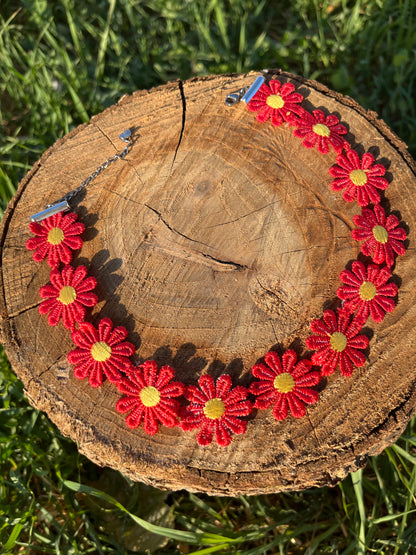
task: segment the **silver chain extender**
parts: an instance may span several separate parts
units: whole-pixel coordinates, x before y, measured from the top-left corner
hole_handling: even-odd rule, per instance
[[[44,210],[31,216],[31,222],[38,222],[60,212],[70,209],[69,201],[73,199],[77,194],[85,188],[100,174],[110,165],[117,160],[123,159],[128,153],[132,143],[131,138],[131,130],[127,129],[118,136],[123,142],[127,143],[123,151],[110,157],[104,162],[74,190],[69,192],[60,199],[52,204],[48,204]]]

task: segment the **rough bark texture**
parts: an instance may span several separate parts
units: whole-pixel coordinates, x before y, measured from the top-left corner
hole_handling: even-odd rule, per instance
[[[1,231],[1,297],[2,341],[31,403],[48,414],[63,433],[77,442],[80,451],[98,464],[114,467],[132,478],[160,487],[227,495],[266,493],[335,484],[396,440],[415,410],[416,280],[412,231],[415,227],[415,166],[402,142],[372,113],[317,83],[282,73],[280,79],[290,79],[307,98],[306,106],[337,114],[349,130],[348,141],[361,152],[371,150],[388,168],[389,186],[384,204],[401,217],[411,239],[407,253],[396,262],[395,279],[400,286],[397,309],[378,326],[369,321],[366,331],[371,338],[367,364],[347,380],[337,372],[321,383],[321,397],[303,419],[275,422],[269,410],[252,413],[245,436],[235,436],[229,448],[197,446],[195,434],[164,428],[152,438],[141,429],[129,430],[114,408],[118,396],[116,388],[107,381],[98,391],[73,377],[66,355],[72,347],[70,333],[61,326],[52,329],[38,312],[40,286],[49,281],[48,264],[35,264],[25,246],[29,216],[74,188],[107,158],[123,148],[117,136],[127,128],[135,128],[135,144],[125,160],[115,162],[90,185],[75,208],[86,227],[84,246],[77,257],[98,280],[99,303],[89,321],[106,316],[127,327],[137,348],[136,360],[152,358],[175,367],[178,380],[195,384],[201,373],[231,373],[235,383],[248,384],[251,366],[270,349],[294,348],[303,356],[310,321],[333,303],[342,269],[359,254],[359,245],[351,239],[352,217],[361,211],[357,204],[344,202],[340,193],[331,192],[328,168],[335,163],[335,154],[322,155],[315,149],[305,149],[290,128],[259,124],[243,103],[230,108],[224,105],[225,95],[251,83],[254,75],[219,76],[174,83],[128,96],[52,146],[26,176],[5,215]]]

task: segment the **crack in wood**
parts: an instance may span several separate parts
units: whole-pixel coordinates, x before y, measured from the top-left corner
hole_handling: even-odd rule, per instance
[[[197,254],[205,258],[213,261],[219,264],[226,266],[232,266],[234,269],[239,271],[252,270],[250,267],[233,261],[220,259],[206,253],[200,251],[196,251],[196,255]],[[203,245],[209,248],[214,248],[209,245],[200,241],[191,238],[187,236],[179,231],[175,229],[162,217],[161,213],[149,205],[145,204],[146,207],[154,212],[158,216],[160,221],[172,232],[179,235],[189,241]]]
[[[159,219],[171,232],[175,233],[192,242],[198,243],[210,248],[212,248],[211,246],[207,244],[189,237],[179,231],[175,229],[163,218],[161,213],[157,210],[149,205],[145,203],[144,206],[145,206],[152,211],[157,215]]]
[[[114,148],[116,151],[117,153],[117,148],[111,139],[105,132],[96,122],[92,122],[92,123],[99,131],[109,142]]]
[[[161,222],[173,233],[175,233],[188,240],[192,242],[200,244],[205,246],[209,248],[214,248],[209,245],[205,243],[191,238],[172,227],[162,216],[160,212],[149,205],[145,203],[143,204],[132,199],[124,196],[120,194],[115,191],[106,189],[110,193],[121,198],[126,201],[132,202],[141,206],[144,206],[154,212],[158,217]],[[220,264],[234,266],[236,270],[242,271],[247,270],[253,270],[249,266],[245,265],[232,261],[225,261],[208,254],[199,251],[198,254],[204,257],[214,261]]]
[[[228,221],[219,223],[211,226],[207,226],[206,229],[216,228],[222,226],[237,222],[255,213],[263,210],[279,202],[278,200],[271,202],[257,209],[251,211],[233,220]]]
[[[9,313],[9,318],[15,318],[25,313],[34,308],[39,307],[42,301],[40,301],[38,302],[33,304],[20,310],[16,311],[12,313]]]
[[[316,430],[312,422],[309,414],[307,413],[306,412],[306,416],[309,422],[313,433],[315,438],[316,438],[317,444],[320,448],[321,447],[321,443],[316,432]]]
[[[232,261],[225,261],[214,257],[206,253],[199,253],[203,256],[221,264],[234,266],[237,270],[245,271],[246,270],[251,270],[253,269],[249,267]]]
[[[137,205],[142,206],[146,206],[141,203],[133,199],[121,194],[118,192],[114,190],[106,188],[103,189],[108,193],[118,197],[127,202],[130,202]]]
[[[386,425],[390,422],[392,418],[398,423],[402,421],[396,417],[396,414],[404,409],[411,399],[414,394],[415,386],[416,388],[416,382],[413,385],[406,394],[401,402],[390,411],[389,412],[382,422],[375,427],[371,431],[371,435],[375,434],[376,435],[384,429]],[[412,412],[414,413],[416,409],[412,407]]]
[[[33,376],[33,377],[29,379],[27,387],[29,387],[29,386],[34,379],[39,380],[44,375],[48,373],[53,367],[59,365],[61,360],[67,361],[66,355],[62,355],[50,365],[39,373],[37,376]]]
[[[181,144],[184,132],[186,120],[186,99],[182,80],[179,80],[178,83],[182,104],[182,122],[180,134],[178,142],[175,151],[172,163],[171,168],[172,169],[175,162],[180,145]]]
[[[269,289],[262,284],[257,276],[256,275],[256,280],[261,288],[268,294],[270,295],[277,300],[278,303],[282,303],[289,309],[294,313],[296,314],[297,312],[292,306],[275,292]]]

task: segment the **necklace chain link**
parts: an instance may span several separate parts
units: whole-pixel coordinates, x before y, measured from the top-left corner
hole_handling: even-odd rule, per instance
[[[95,171],[80,184],[77,188],[72,191],[68,193],[61,199],[57,202],[65,201],[65,200],[69,202],[72,199],[82,190],[88,186],[91,182],[114,162],[117,160],[121,160],[125,158],[129,151],[131,144],[130,135],[127,139],[121,139],[128,143],[122,152],[114,155],[108,158],[108,159],[95,169]],[[52,206],[57,203],[52,204],[47,206]]]
[[[119,135],[119,137],[123,142],[127,143],[123,151],[112,156],[96,168],[92,174],[88,177],[75,189],[67,193],[58,200],[52,203],[48,204],[44,210],[31,216],[31,221],[35,221],[39,222],[58,212],[71,209],[70,208],[69,202],[93,181],[99,175],[115,161],[124,159],[128,153],[132,144],[131,131],[132,130],[128,129]]]

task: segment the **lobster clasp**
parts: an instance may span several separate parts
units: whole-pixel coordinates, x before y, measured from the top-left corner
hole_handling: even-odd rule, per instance
[[[241,101],[248,103],[253,97],[263,84],[265,82],[265,78],[262,76],[258,76],[251,86],[245,87],[236,92],[228,94],[225,100],[225,104],[228,106],[232,106],[238,102]]]
[[[245,87],[236,92],[228,94],[227,95],[225,101],[226,106],[231,106],[235,104],[241,100],[249,88],[250,87]]]

